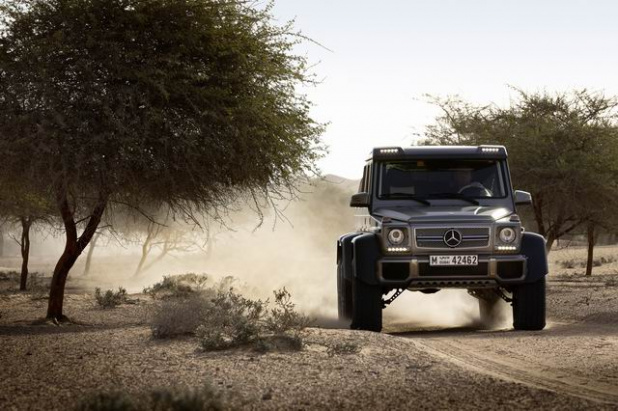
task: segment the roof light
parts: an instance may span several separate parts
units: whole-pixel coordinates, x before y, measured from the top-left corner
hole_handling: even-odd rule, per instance
[[[397,154],[399,150],[397,149],[399,148],[382,148],[384,149],[380,149],[380,153],[383,154]]]
[[[484,153],[498,153],[500,149],[501,148],[496,147],[481,147],[481,151]]]

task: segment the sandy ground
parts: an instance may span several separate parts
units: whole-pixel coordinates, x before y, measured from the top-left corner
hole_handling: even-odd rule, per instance
[[[136,394],[155,387],[199,387],[209,383],[228,396],[230,408],[260,409],[618,409],[618,263],[609,263],[597,268],[593,276],[585,278],[581,267],[563,268],[560,261],[583,258],[583,250],[552,251],[552,271],[548,285],[548,328],[541,332],[515,332],[509,327],[488,331],[469,323],[453,326],[433,326],[399,317],[387,321],[384,332],[379,334],[345,330],[313,328],[308,331],[302,351],[259,354],[247,349],[210,353],[200,351],[195,340],[189,337],[167,341],[153,340],[148,323],[150,302],[145,295],[135,295],[141,302],[105,311],[95,306],[92,296],[73,289],[66,302],[66,314],[84,325],[32,325],[45,311],[45,300],[32,300],[30,295],[7,290],[8,279],[0,283],[0,338],[0,410],[71,409],[89,392],[123,390]],[[330,347],[346,342],[358,347],[357,353],[333,353]],[[613,255],[615,249],[601,250],[597,255]]]

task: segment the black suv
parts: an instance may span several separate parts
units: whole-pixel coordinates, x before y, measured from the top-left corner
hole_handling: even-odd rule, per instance
[[[482,322],[489,322],[501,298],[512,303],[515,330],[542,330],[545,326],[545,278],[548,268],[544,237],[524,230],[516,211],[516,205],[532,204],[530,193],[512,190],[506,150],[503,146],[424,146],[410,148],[390,147],[374,149],[366,163],[358,193],[352,196],[350,205],[357,208],[357,231],[339,237],[337,245],[338,289],[339,318],[349,322],[352,329],[380,331],[382,327],[382,309],[405,290],[433,293],[445,288],[463,288],[478,298]]]

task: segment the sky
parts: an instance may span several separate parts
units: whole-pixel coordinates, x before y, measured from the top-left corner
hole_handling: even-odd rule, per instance
[[[428,102],[426,94],[442,97],[457,95],[468,101],[481,104],[494,103],[505,106],[517,96],[512,87],[530,91],[566,91],[583,88],[618,96],[618,1],[536,0],[511,1],[493,0],[384,0],[380,1],[344,0],[275,0],[274,15],[279,23],[295,19],[295,28],[325,47],[306,42],[296,47],[296,52],[307,56],[320,85],[300,90],[315,104],[312,113],[314,120],[330,123],[322,138],[330,151],[319,163],[322,173],[357,179],[361,176],[363,163],[374,146],[407,146],[412,144],[436,118],[440,111]]]

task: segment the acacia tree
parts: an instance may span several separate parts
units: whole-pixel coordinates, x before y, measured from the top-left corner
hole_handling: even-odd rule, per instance
[[[65,231],[66,245],[53,271],[47,317],[55,321],[67,320],[63,313],[64,288],[70,270],[94,235],[105,213],[118,203],[135,207],[165,204],[176,212],[188,213],[225,206],[247,192],[252,196],[292,191],[296,176],[313,172],[321,150],[319,139],[322,127],[309,117],[310,103],[294,89],[301,82],[311,81],[304,58],[290,52],[296,40],[290,25],[274,26],[269,6],[258,10],[241,1],[225,0],[16,0],[0,8],[0,152],[4,153],[0,168],[0,181],[29,181],[38,194],[54,200]]]
[[[495,105],[474,105],[458,99],[433,99],[443,112],[435,124],[427,128],[428,143],[449,144],[502,144],[507,147],[513,183],[517,186],[532,192],[533,198],[533,217],[539,233],[546,237],[548,252],[556,239],[591,222],[598,221],[597,217],[603,215],[606,221],[614,216],[605,212],[612,205],[618,191],[618,156],[618,129],[616,125],[616,114],[617,100],[584,90],[568,94],[526,93],[519,90],[519,98],[510,107],[502,108]]]

